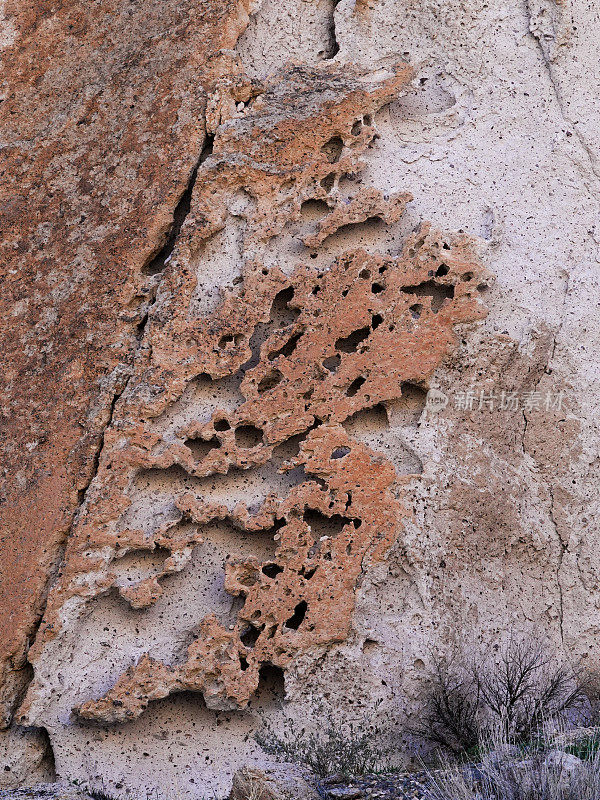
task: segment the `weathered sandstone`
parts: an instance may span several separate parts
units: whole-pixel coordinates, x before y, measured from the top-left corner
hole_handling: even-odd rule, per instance
[[[593,55],[582,28],[598,33],[599,19],[576,3],[399,3],[383,0],[145,3],[25,10],[14,0],[4,7],[6,98],[0,106],[6,149],[4,347],[9,367],[2,399],[6,419],[1,601],[6,753],[21,781],[41,768],[49,738],[58,775],[96,788],[195,797],[245,792],[249,775],[268,776],[273,767],[252,736],[263,723],[318,727],[324,706],[339,720],[368,724],[376,707],[401,763],[405,723],[415,714],[432,649],[463,643],[483,647],[503,631],[541,629],[557,649],[597,665],[600,618],[597,524],[599,359],[597,101],[592,86]]]
[[[146,310],[157,283],[149,266],[166,241],[176,206],[200,157],[205,137],[206,89],[232,59],[220,50],[233,47],[248,18],[245,2],[153,2],[138,6],[118,0],[101,4],[63,2],[27,4],[10,0],[3,5],[1,130],[3,143],[2,215],[3,323],[0,334],[5,367],[2,391],[3,452],[2,557],[0,660],[9,671],[5,679],[3,721],[9,722],[21,679],[26,679],[25,653],[43,605],[45,589],[77,506],[90,480],[112,406],[126,381]]]

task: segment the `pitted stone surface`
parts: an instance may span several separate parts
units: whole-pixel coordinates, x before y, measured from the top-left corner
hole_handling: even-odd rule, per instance
[[[245,371],[240,389],[246,400],[232,413],[215,412],[208,424],[195,422],[159,439],[147,455],[119,453],[156,477],[176,464],[188,475],[200,477],[256,468],[272,460],[277,448],[299,448],[281,467],[299,482],[284,499],[271,494],[256,511],[243,502],[232,508],[205,500],[202,481],[174,488],[175,518],[143,538],[143,531],[117,531],[121,554],[129,548],[160,547],[171,553],[164,570],[181,568],[191,545],[202,539],[202,526],[222,518],[273,542],[273,558],[266,564],[254,557],[226,564],[225,589],[245,601],[232,632],[210,617],[204,620],[183,664],[169,670],[146,657],[123,677],[104,700],[83,705],[82,716],[109,721],[137,716],[149,701],[176,691],[201,690],[209,707],[224,708],[245,705],[258,686],[261,665],[284,667],[302,649],[326,645],[347,638],[355,588],[371,560],[380,560],[394,541],[406,510],[390,491],[396,477],[392,465],[371,449],[349,437],[340,423],[357,413],[402,398],[402,388],[421,387],[453,341],[453,325],[482,316],[476,289],[486,274],[474,260],[467,241],[459,239],[454,246],[426,228],[411,236],[398,260],[347,252],[324,275],[303,267],[281,283],[269,275],[272,288],[265,296],[271,316],[253,326],[267,325],[280,304],[296,320],[283,328],[275,328],[260,346],[258,363]],[[237,363],[235,341],[243,352],[244,331],[250,330],[244,311],[251,299],[253,315],[262,292],[247,281],[242,299],[231,300],[223,314],[228,321],[225,328],[211,320],[211,332],[202,336],[207,356],[197,362],[201,374],[223,368],[219,342],[226,338],[231,361]],[[127,590],[138,608],[157,601],[161,590],[155,576]],[[178,530],[182,521],[198,524],[183,535]],[[206,446],[194,453],[194,443]]]
[[[9,671],[2,682],[3,722],[7,723],[27,677],[25,653],[43,606],[45,589],[81,495],[90,481],[113,400],[123,389],[137,344],[138,330],[157,280],[142,270],[164,244],[178,198],[183,194],[203,146],[206,90],[223,70],[230,71],[231,56],[221,50],[233,47],[248,18],[245,2],[149,2],[141,6],[121,0],[104,3],[42,2],[31,4],[10,0],[2,4],[0,131],[3,145],[1,190],[3,291],[0,342],[4,362],[1,411],[3,447],[0,609],[0,663]]]
[[[36,103],[67,122],[50,144],[62,152],[42,174],[71,181],[71,146],[83,139],[98,156],[89,201],[86,172],[63,205],[46,204],[53,228],[35,227],[36,258],[51,257],[61,280],[35,294],[36,313],[51,327],[21,327],[26,290],[7,306],[18,321],[8,336],[27,331],[26,356],[46,363],[29,396],[29,361],[9,395],[26,447],[7,464],[67,472],[32,486],[21,474],[7,485],[33,515],[12,512],[8,550],[23,552],[25,539],[43,550],[15,567],[7,633],[13,668],[3,686],[8,721],[32,675],[23,657],[44,604],[44,581],[51,583],[47,609],[29,656],[35,675],[17,720],[48,729],[58,774],[119,795],[134,791],[194,798],[228,795],[235,770],[271,768],[252,736],[265,720],[280,731],[287,716],[298,729],[318,729],[324,708],[341,724],[366,725],[374,707],[388,721],[380,736],[402,764],[414,744],[403,739],[406,723],[416,716],[431,652],[466,640],[485,648],[504,631],[542,630],[562,652],[598,665],[598,392],[600,388],[597,261],[598,173],[594,42],[600,34],[597,13],[578,2],[439,2],[262,0],[251,5],[193,3],[101,16],[64,17],[67,63],[77,40],[85,56],[108,30],[117,43],[129,25],[126,45],[64,73],[62,96],[98,105],[100,114],[64,116],[62,103]],[[17,17],[4,16],[1,38],[40,73],[28,91],[60,83],[37,54],[66,12],[54,3],[21,41]],[[112,74],[125,77],[112,93],[92,96],[89,68]],[[198,159],[206,131],[210,135],[191,195],[184,192],[166,249],[160,253],[181,194]],[[64,342],[51,331],[76,331],[74,316],[87,335]],[[60,446],[30,434],[40,418]],[[79,511],[61,560],[61,547],[74,509]],[[74,430],[72,408],[92,410]],[[141,77],[151,96],[127,88]],[[36,116],[23,101],[22,125]],[[19,741],[15,723],[2,741]],[[432,386],[439,406],[425,402]],[[12,762],[24,766],[24,749]]]
[[[350,634],[355,595],[369,569],[388,554],[409,512],[403,487],[413,470],[398,468],[378,450],[352,437],[359,415],[385,416],[417,399],[422,409],[430,375],[456,345],[455,326],[484,318],[478,295],[489,276],[478,260],[472,240],[463,234],[443,234],[425,223],[407,234],[397,256],[377,252],[378,237],[367,231],[365,246],[347,249],[334,240],[337,231],[357,229],[368,218],[397,223],[411,196],[399,193],[386,197],[369,187],[347,188],[346,174],[360,175],[362,155],[375,138],[371,115],[407,83],[411,71],[402,64],[374,77],[356,70],[292,68],[267,82],[247,110],[218,126],[212,154],[200,168],[189,211],[153,306],[134,376],[116,407],[105,435],[98,471],[67,547],[62,574],[50,596],[44,622],[30,655],[38,670],[19,719],[54,728],[56,713],[112,724],[137,718],[150,703],[182,691],[200,691],[208,708],[219,711],[244,708],[257,692],[264,668],[284,670],[302,654],[343,642]],[[247,556],[226,558],[223,589],[235,601],[228,612],[220,604],[187,623],[193,641],[166,661],[147,651],[99,699],[95,688],[78,685],[54,702],[54,675],[73,641],[85,652],[89,644],[80,624],[93,600],[114,590],[136,611],[160,606],[169,575],[187,570],[194,548],[211,542],[211,525],[221,521],[246,536]],[[241,269],[228,285],[216,284],[220,297],[209,315],[197,307],[210,291],[211,269],[232,265]],[[235,390],[230,407],[219,404],[224,380]],[[149,572],[136,570],[135,558],[150,557]],[[207,391],[215,396],[211,411],[202,401]],[[227,233],[233,224],[236,229],[234,254]]]

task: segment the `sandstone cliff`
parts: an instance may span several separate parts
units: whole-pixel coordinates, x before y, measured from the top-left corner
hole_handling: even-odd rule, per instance
[[[598,109],[593,42],[600,19],[578,2],[393,2],[389,0],[250,0],[28,4],[5,0],[1,13],[3,172],[3,462],[0,615],[3,781],[8,785],[52,775],[119,792],[149,790],[186,797],[226,796],[236,767],[268,762],[252,735],[266,719],[276,727],[283,715],[310,725],[323,702],[341,718],[363,719],[376,705],[402,758],[402,733],[417,704],[431,651],[465,639],[485,643],[505,629],[541,628],[560,651],[598,663],[598,557],[596,553],[598,459]]]

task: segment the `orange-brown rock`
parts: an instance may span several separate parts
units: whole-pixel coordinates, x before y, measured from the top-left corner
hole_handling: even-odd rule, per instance
[[[2,221],[2,318],[0,344],[3,359],[2,414],[3,471],[0,540],[0,662],[10,670],[2,682],[3,720],[7,722],[23,681],[26,649],[43,608],[45,590],[78,503],[94,472],[96,458],[115,397],[123,390],[138,341],[139,329],[156,286],[151,262],[165,244],[177,205],[198,162],[205,138],[206,89],[231,61],[227,54],[247,22],[247,0],[183,0],[137,4],[122,0],[98,3],[7,0],[3,5],[1,126],[3,147],[0,198]]]
[[[411,71],[401,65],[374,78],[357,70],[291,68],[275,78],[244,112],[219,127],[212,156],[200,167],[190,209],[151,312],[136,369],[105,434],[99,468],[66,551],[63,573],[50,597],[46,617],[31,656],[35,661],[65,635],[90,600],[115,588],[138,610],[157,602],[165,575],[184,568],[210,521],[224,519],[272,549],[271,558],[230,559],[225,568],[225,590],[242,601],[234,623],[226,626],[212,614],[198,620],[195,638],[179,662],[168,665],[148,654],[130,668],[104,697],[81,704],[78,715],[109,723],[137,717],[151,701],[182,690],[201,691],[210,709],[244,708],[257,688],[262,667],[285,667],[302,652],[343,641],[348,636],[355,594],[369,565],[382,558],[393,544],[407,514],[401,490],[404,480],[385,457],[352,438],[342,425],[358,413],[402,398],[405,391],[426,390],[428,378],[455,343],[454,326],[484,317],[477,290],[487,277],[467,236],[441,234],[426,223],[408,237],[397,257],[360,248],[340,253],[321,267],[313,266],[303,240],[318,250],[338,229],[374,217],[397,222],[410,197],[400,193],[387,198],[369,188],[347,193],[343,180],[361,169],[360,156],[375,136],[371,115],[407,82]],[[209,292],[201,284],[211,268],[207,252],[232,219],[241,219],[240,274],[227,287],[219,274],[221,301],[209,315],[197,310]],[[256,473],[273,464],[279,466],[266,498],[230,503],[235,494],[218,496],[218,479]],[[123,585],[118,562],[129,553],[157,550],[165,554],[163,568],[136,584]],[[194,402],[194,393],[227,378],[237,383],[240,400],[230,411],[218,405],[208,417]],[[33,682],[22,718],[36,721],[44,702],[40,684]],[[299,252],[281,246],[287,235],[301,244]],[[306,213],[316,204],[323,219],[315,224]],[[271,246],[279,263],[266,266]]]

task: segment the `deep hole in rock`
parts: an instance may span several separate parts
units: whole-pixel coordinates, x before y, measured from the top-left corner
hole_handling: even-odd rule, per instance
[[[357,351],[358,347],[371,333],[371,327],[366,326],[353,332],[346,337],[342,337],[336,340],[335,345],[336,349],[342,352],[349,353],[353,353]]]
[[[404,382],[401,386],[401,399],[404,399],[406,403],[416,406],[423,410],[426,402],[427,394],[427,390],[421,386],[410,382]]]
[[[181,397],[162,411],[156,419],[157,422],[176,419],[182,411],[186,418],[186,410],[193,406],[198,409],[200,415],[194,414],[192,418],[198,421],[207,421],[213,413],[215,419],[227,416],[227,412],[232,409],[243,401],[243,396],[239,390],[240,378],[238,373],[220,378],[212,378],[207,373],[203,372],[192,378],[187,384]]]
[[[173,221],[165,242],[160,250],[142,269],[143,274],[151,276],[163,272],[171,257],[174,250],[175,244],[185,220],[190,211],[192,195],[200,164],[212,153],[214,136],[206,136],[204,147],[197,164],[191,174],[187,186],[174,210]]]
[[[264,393],[276,387],[280,383],[283,378],[283,374],[277,369],[273,369],[266,374],[260,381],[257,388],[259,393]]]
[[[216,383],[208,373],[203,372],[199,374],[191,380],[189,385],[197,387],[199,389],[211,389]]]
[[[322,188],[329,192],[333,188],[335,181],[336,173],[332,172],[319,181]]]
[[[415,257],[419,251],[423,246],[425,242],[425,238],[421,237],[408,248],[408,256],[411,258],[415,258]],[[433,272],[429,273],[433,275]]]
[[[222,418],[216,420],[213,424],[215,431],[224,432],[230,429],[231,427],[230,423],[226,419]]]
[[[329,60],[334,58],[340,50],[336,35],[336,26],[334,13],[339,0],[332,0],[330,11],[330,17],[327,28],[328,28],[327,42],[325,46],[325,49],[318,52],[318,57]]]
[[[344,147],[344,142],[340,136],[334,136],[327,141],[321,148],[321,152],[326,156],[327,160],[331,163],[335,163],[339,161]]]
[[[268,577],[275,578],[284,571],[282,567],[275,563],[265,564],[262,568],[262,572]]]
[[[254,647],[263,629],[250,625],[244,630],[240,636],[240,640],[246,647],[250,648]]]
[[[296,320],[300,313],[298,309],[293,308],[289,305],[294,296],[294,291],[293,287],[288,287],[279,291],[273,300],[270,312],[270,321],[278,327],[283,328],[292,323]]]
[[[285,623],[285,627],[296,631],[304,621],[308,607],[306,601],[300,601],[296,606],[293,614]]]
[[[275,625],[271,627],[270,627],[267,634],[267,639],[272,639],[275,635],[279,626]]]
[[[276,699],[282,701],[285,696],[284,670],[267,662],[261,665],[259,672],[259,686]]]
[[[359,436],[363,434],[378,433],[389,429],[388,415],[385,406],[381,403],[369,408],[360,410],[355,413],[342,424],[350,436]]]
[[[268,356],[269,360],[274,361],[278,356],[282,355],[289,358],[293,353],[302,335],[302,331],[301,331],[290,338],[282,347],[277,350],[271,351]]]
[[[366,381],[362,376],[359,376],[350,384],[346,391],[346,395],[349,397],[354,397]]]
[[[423,308],[422,304],[417,303],[410,306],[409,308],[412,318],[418,320],[421,316]]]
[[[299,574],[303,577],[308,581],[313,577],[317,569],[316,566],[308,568],[303,566],[299,572]]]
[[[247,469],[230,465],[226,474],[215,473],[205,477],[192,476],[179,466],[162,469],[141,470],[135,477],[135,488],[144,494],[135,495],[132,508],[152,517],[154,513],[162,515],[170,512],[173,497],[187,489],[191,490],[205,502],[221,504],[232,510],[237,503],[242,502],[247,506],[259,508],[264,499],[274,491],[283,497],[291,487],[303,482],[307,479],[305,471],[301,468],[295,468],[284,473],[279,472],[275,463],[270,462]],[[247,535],[250,539],[259,538],[266,541],[268,533],[258,537],[254,531],[241,531],[237,529],[236,537]]]
[[[286,525],[287,523],[286,519],[282,517],[283,518],[276,518],[273,525],[271,529],[269,529],[273,531],[273,534],[277,533],[280,529]]]
[[[333,538],[339,535],[342,531],[345,525],[350,523],[351,519],[338,514],[327,516],[318,510],[309,508],[305,510],[303,517],[305,523],[309,525],[314,539],[317,540],[323,536],[327,536]]]
[[[372,216],[361,222],[349,223],[340,226],[337,230],[326,237],[327,246],[332,249],[338,247],[347,247],[349,236],[359,246],[369,248],[377,247],[379,249],[381,242],[381,237],[387,230],[387,225],[380,217]]]
[[[343,458],[350,453],[350,448],[346,447],[340,447],[335,449],[332,453],[331,458],[335,460]]]
[[[238,445],[244,448],[252,448],[262,443],[263,434],[261,430],[253,425],[250,424],[237,427],[235,431],[235,440]]]
[[[206,554],[218,551],[224,560],[227,556],[235,560],[251,558],[256,558],[261,563],[267,563],[274,559],[276,547],[270,531],[242,529],[233,525],[229,520],[216,520],[212,522],[202,526],[202,534],[203,544],[199,546],[197,558],[200,558],[202,553]]]
[[[136,475],[134,481],[134,485],[138,490],[161,491],[172,491],[174,487],[191,484],[193,480],[183,468],[178,465],[174,465],[165,469],[158,468],[142,469]]]
[[[260,362],[260,353],[262,346],[268,338],[272,326],[268,323],[258,323],[255,328],[250,338],[249,345],[251,352],[250,358],[242,365],[241,370],[242,374],[254,368]]]
[[[450,285],[439,284],[432,280],[413,286],[408,286],[401,288],[404,293],[431,298],[431,308],[433,313],[437,313],[441,308],[446,300],[454,298],[454,286]]]
[[[293,481],[293,485],[299,485],[309,480],[318,480],[315,478],[309,477],[306,472],[305,468],[303,464],[301,464],[286,472],[291,484]]]
[[[256,325],[250,338],[249,345],[251,352],[251,357],[240,367],[242,375],[257,366],[260,360],[260,352],[262,347],[274,330],[288,327],[294,323],[300,314],[299,310],[289,306],[290,301],[294,298],[294,287],[288,287],[279,291],[274,298],[271,306],[269,322],[261,322]]]
[[[287,524],[285,518],[277,518],[271,527],[262,529],[253,532],[252,536],[260,536],[260,539],[265,545],[270,544],[272,548],[270,558],[274,558],[276,547],[276,543],[274,539],[275,535]]]
[[[275,447],[273,451],[273,458],[288,461],[299,455],[301,445],[312,431],[319,427],[322,421],[316,418],[312,425],[306,430],[290,437],[286,440]]]
[[[435,273],[436,277],[442,277],[448,274],[449,272],[449,267],[445,264],[441,264],[438,268]]]
[[[215,437],[213,437],[207,441],[200,438],[189,439],[185,441],[185,445],[189,449],[196,460],[203,460],[212,450],[220,447],[220,441]]]
[[[243,341],[245,337],[241,334],[228,334],[223,336],[219,340],[218,345],[219,349],[225,349],[232,346],[238,347]]]
[[[376,314],[372,316],[371,325],[372,330],[376,330],[383,321],[383,317],[380,314]]]
[[[304,432],[293,436],[275,447],[273,451],[273,457],[277,459],[288,461],[296,457],[300,451],[300,445],[306,438],[308,432]]]

